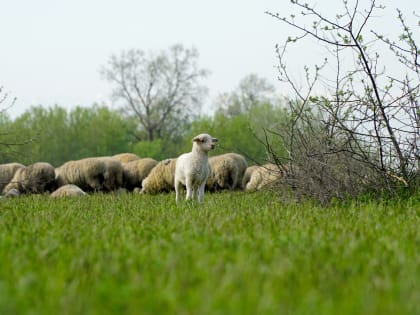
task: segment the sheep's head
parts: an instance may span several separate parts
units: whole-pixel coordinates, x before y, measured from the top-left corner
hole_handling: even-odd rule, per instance
[[[200,149],[201,150],[206,152],[214,149],[217,142],[218,142],[218,138],[214,138],[207,134],[201,134],[193,138],[193,147],[197,145]]]

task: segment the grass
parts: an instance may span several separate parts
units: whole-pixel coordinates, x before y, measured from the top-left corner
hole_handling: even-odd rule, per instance
[[[283,205],[272,193],[223,193],[207,195],[203,205],[185,204],[175,207],[173,194],[155,196],[127,195],[95,195],[84,198],[54,200],[44,196],[30,196],[17,199],[0,199],[0,314],[305,314],[420,314],[420,202],[413,199],[385,202],[352,203],[321,208],[309,203]]]

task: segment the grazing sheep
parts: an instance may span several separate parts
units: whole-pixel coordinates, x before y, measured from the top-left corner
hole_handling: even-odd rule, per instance
[[[105,164],[104,180],[103,181],[102,190],[105,192],[110,192],[115,191],[121,188],[123,184],[123,170],[122,163],[118,160],[114,158],[110,157],[98,157],[97,159],[104,162]]]
[[[178,158],[176,163],[174,184],[176,195],[176,202],[180,202],[180,192],[182,185],[186,186],[187,193],[186,194],[186,199],[188,200],[192,198],[201,202],[204,198],[204,191],[207,179],[210,175],[211,171],[208,159],[208,152],[214,149],[217,139],[207,134],[201,134],[193,138],[192,152],[183,154]]]
[[[82,196],[87,194],[81,189],[77,186],[72,184],[67,184],[65,185],[60,187],[52,193],[51,193],[50,197],[55,198],[67,197],[78,196]]]
[[[70,161],[65,163],[56,169],[56,180],[58,187],[62,186],[66,184],[73,184],[79,187],[84,191],[103,191],[104,178],[107,166],[106,166],[105,162],[97,158],[85,158],[80,160]]]
[[[278,166],[275,164],[269,163],[264,165],[260,166],[253,171],[248,182],[245,187],[245,191],[255,191],[271,187],[279,182],[279,181],[284,175],[287,169],[285,166]]]
[[[136,160],[140,158],[139,156],[133,153],[121,153],[119,154],[113,155],[112,157],[120,161],[122,164],[130,162],[134,160]]]
[[[168,192],[174,190],[174,177],[175,171],[176,159],[168,159],[159,162],[150,172],[148,176],[142,181],[142,186],[141,193],[154,194],[161,192]]]
[[[55,173],[54,168],[51,164],[44,162],[37,162],[26,167],[20,168],[16,171],[13,177],[4,189],[6,195],[11,194],[10,191],[15,189],[20,194],[30,194],[28,193],[38,194],[54,190],[56,186],[55,185]]]
[[[0,193],[2,192],[4,188],[10,181],[11,180],[18,169],[25,167],[25,166],[19,163],[8,163],[6,164],[0,164]]]
[[[242,188],[242,179],[244,174],[247,167],[247,162],[243,156],[235,153],[228,153],[220,155],[209,158],[209,162],[211,169],[211,175],[207,181],[206,185],[209,190],[214,191],[214,190],[227,189],[232,190],[238,188]]]
[[[247,167],[242,180],[242,188],[245,189],[247,185],[251,178],[252,173],[261,166],[257,165],[253,165],[248,167]]]
[[[123,172],[123,187],[129,191],[133,191],[136,187],[141,188],[143,180],[148,176],[151,171],[158,163],[157,161],[151,158],[143,158],[135,160],[122,164]]]

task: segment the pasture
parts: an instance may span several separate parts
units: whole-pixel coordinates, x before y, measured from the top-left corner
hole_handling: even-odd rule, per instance
[[[206,194],[204,204],[185,203],[176,208],[174,194],[151,196],[124,194],[120,195],[100,194],[77,198],[54,199],[36,195],[0,199],[0,314],[253,314],[420,314],[420,201],[416,199],[403,200],[354,202],[322,208],[308,202],[284,205],[271,193],[226,193]]]

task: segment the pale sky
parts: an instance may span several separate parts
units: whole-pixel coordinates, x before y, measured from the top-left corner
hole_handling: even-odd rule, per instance
[[[211,74],[204,82],[209,89],[211,99],[220,93],[232,91],[243,77],[251,73],[255,73],[273,83],[281,94],[287,94],[277,82],[275,43],[283,43],[290,33],[290,28],[264,13],[267,10],[285,15],[292,14],[290,0],[214,0],[210,1],[188,0],[147,0],[71,0],[66,1],[52,0],[3,0],[0,7],[0,84],[5,91],[18,98],[17,103],[8,112],[12,117],[20,114],[32,105],[51,106],[55,104],[68,108],[78,105],[89,106],[96,102],[110,104],[111,87],[100,77],[99,70],[108,60],[111,54],[118,54],[123,50],[134,48],[156,51],[166,49],[173,44],[180,43],[187,47],[196,46],[200,55],[198,62],[200,66],[209,70]],[[389,18],[395,20],[395,8],[399,6],[408,16],[414,11],[420,13],[420,1],[406,0],[384,0]],[[289,58],[300,67],[317,52],[303,48]],[[307,0],[334,12],[341,0]]]

